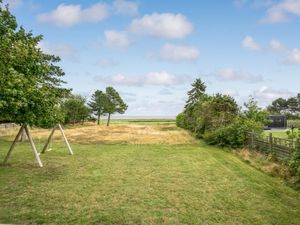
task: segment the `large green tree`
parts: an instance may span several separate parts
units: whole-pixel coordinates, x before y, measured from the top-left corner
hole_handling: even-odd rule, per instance
[[[60,58],[53,55],[46,54],[37,46],[42,39],[42,35],[35,36],[30,32],[26,32],[24,28],[18,26],[16,19],[10,12],[7,6],[3,6],[0,0],[0,111],[2,120],[14,122],[20,124],[36,125],[51,126],[55,123],[59,122],[59,114],[55,112],[60,103],[61,99],[68,94],[69,90],[60,86],[64,83],[61,78],[64,74],[61,68],[55,64],[60,61]]]
[[[100,122],[100,116],[104,114],[104,105],[106,101],[106,94],[99,90],[96,90],[92,96],[91,99],[88,104],[90,107],[95,116],[97,116],[97,123],[99,126]]]
[[[106,89],[104,105],[104,113],[108,114],[107,125],[108,127],[110,123],[111,114],[118,113],[122,114],[126,111],[128,107],[123,100],[117,91],[112,87],[107,87]]]

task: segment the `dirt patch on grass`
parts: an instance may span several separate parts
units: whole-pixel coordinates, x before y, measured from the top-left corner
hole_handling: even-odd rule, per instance
[[[178,128],[174,125],[142,125],[120,124],[114,124],[108,127],[104,125],[99,126],[97,125],[90,125],[85,126],[81,126],[71,127],[64,130],[70,142],[73,142],[87,144],[117,144],[171,144],[195,144],[196,142],[195,138],[187,131]],[[35,128],[31,130],[33,138],[38,139],[46,139],[50,133],[50,129],[41,129]],[[61,133],[57,130],[54,136],[54,140],[61,140]],[[9,132],[12,139],[14,134],[18,131],[14,130],[13,132]]]

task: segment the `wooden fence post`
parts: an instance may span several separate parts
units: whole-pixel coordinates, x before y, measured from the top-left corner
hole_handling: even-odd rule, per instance
[[[273,140],[272,133],[269,133],[269,149],[271,153],[273,149]]]

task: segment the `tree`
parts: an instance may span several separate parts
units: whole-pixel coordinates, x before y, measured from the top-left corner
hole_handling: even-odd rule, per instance
[[[44,54],[38,46],[38,44],[42,39],[42,35],[35,36],[30,32],[26,32],[23,27],[18,27],[16,19],[10,12],[8,7],[2,7],[0,2],[0,94],[0,103],[1,119],[7,121],[15,122],[21,125],[26,125],[51,126],[59,121],[59,117],[55,110],[59,105],[61,100],[70,90],[66,89],[61,86],[64,82],[61,78],[64,74],[61,68],[55,65],[61,59],[53,55]]]
[[[65,123],[70,123],[74,124],[79,122],[84,123],[84,121],[88,118],[90,114],[90,110],[86,105],[86,99],[83,97],[79,95],[73,95],[68,98],[65,101],[62,106],[65,116]]]
[[[277,114],[285,114],[287,109],[287,102],[286,100],[282,98],[279,98],[275,100],[271,103],[272,104],[267,107],[269,108],[267,108],[270,113]]]
[[[231,96],[219,94],[215,94],[217,95],[211,96],[204,101],[203,101],[195,106],[195,114],[197,118],[198,123],[203,131],[204,132],[208,130],[215,130],[221,127],[229,124],[238,116],[239,108],[236,102]]]
[[[291,97],[287,99],[279,98],[273,101],[267,108],[268,111],[273,114],[281,114],[285,115],[289,118],[299,118],[300,116],[300,93],[298,93],[296,97]]]
[[[244,113],[245,117],[249,119],[262,124],[262,125],[266,125],[269,121],[269,112],[266,110],[262,110],[262,109],[258,107],[258,104],[252,96],[250,96],[248,102],[244,103],[245,109]]]
[[[118,113],[122,114],[126,111],[128,107],[124,102],[117,91],[112,87],[107,87],[106,89],[106,93],[104,99],[104,108],[103,112],[107,114],[108,114],[107,127],[108,125],[109,127],[111,114]]]
[[[205,93],[206,89],[206,86],[204,82],[202,82],[200,78],[199,78],[195,80],[193,84],[192,82],[192,89],[187,93],[188,95],[188,100],[187,100],[185,108],[187,108],[194,105],[197,101],[198,102]]]
[[[92,111],[97,117],[97,123],[99,126],[100,122],[100,116],[103,115],[104,111],[104,104],[106,100],[105,92],[104,94],[101,90],[96,90],[94,94],[92,95],[91,100],[88,104],[90,107]]]

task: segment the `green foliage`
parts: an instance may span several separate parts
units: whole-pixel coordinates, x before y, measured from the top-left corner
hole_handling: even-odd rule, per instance
[[[291,159],[288,163],[288,164],[290,171],[291,175],[292,175],[296,176],[298,180],[297,181],[299,184],[300,182],[300,149],[297,151],[293,152]]]
[[[191,107],[192,106],[200,100],[203,95],[205,95],[206,87],[205,83],[199,78],[195,80],[193,84],[192,82],[192,89],[187,93],[188,95],[188,100],[187,100],[185,108]]]
[[[61,60],[56,56],[45,54],[38,48],[38,43],[42,40],[42,36],[35,36],[30,32],[26,32],[23,27],[19,28],[15,17],[9,12],[8,8],[3,8],[0,5],[0,96],[0,108],[2,120],[14,122],[20,124],[51,126],[56,123],[61,119],[59,113],[54,112],[59,105],[61,99],[70,91],[60,86],[64,83],[61,78],[64,74],[61,68],[54,65]]]
[[[286,131],[286,133],[289,139],[293,139],[300,138],[300,131],[299,127],[298,129],[296,129],[293,127],[291,128],[290,129]]]
[[[129,107],[126,105],[121,97],[117,91],[112,87],[107,87],[104,99],[104,103],[103,112],[107,114],[108,114],[107,126],[109,126],[111,113],[112,114],[117,113],[123,114],[127,109]]]
[[[185,128],[184,122],[185,116],[186,115],[182,112],[183,113],[179,113],[176,117],[176,124],[178,127]]]
[[[216,130],[208,131],[210,132],[205,133],[204,138],[204,139],[208,144],[217,145],[224,147],[227,147],[236,148],[244,146],[247,141],[247,139],[249,132],[253,132],[260,133],[262,132],[262,125],[261,123],[254,120],[249,119],[243,116],[238,116],[240,117],[236,117],[234,121],[228,125],[227,126],[223,126]]]
[[[100,123],[100,116],[104,114],[104,108],[106,100],[106,94],[99,90],[96,90],[94,94],[93,94],[89,103],[88,104],[95,116],[96,114],[97,118],[97,122],[99,126]]]
[[[268,122],[269,113],[265,110],[263,110],[257,106],[257,102],[251,97],[245,105],[246,109],[242,112],[233,98],[227,95],[218,94],[210,96],[205,93],[205,85],[199,78],[192,84],[193,89],[188,92],[189,98],[188,103],[184,111],[177,116],[176,121],[177,126],[187,129],[194,133],[199,138],[203,138],[207,143],[212,144],[231,147],[235,148],[243,146],[246,142],[248,133],[253,131],[262,132],[264,124]]]
[[[194,126],[192,131],[195,132],[196,136],[200,138],[207,132],[211,132],[219,128],[227,125],[231,123],[238,114],[238,106],[233,98],[226,95],[218,94],[214,96],[205,97],[194,106],[193,111],[192,117],[194,117],[193,121]]]
[[[87,120],[90,114],[90,110],[86,105],[86,99],[83,97],[79,95],[73,95],[66,99],[62,105],[62,109],[64,113],[65,117],[65,123],[71,123],[76,124],[74,123],[82,122],[82,123],[86,120]]]
[[[268,111],[273,114],[283,114],[287,116],[289,120],[290,119],[295,119],[300,118],[300,93],[298,93],[297,96],[293,97],[287,99],[279,98],[273,101],[268,107]]]
[[[260,123],[263,125],[267,124],[270,122],[269,119],[269,112],[266,110],[264,110],[259,107],[258,107],[257,103],[251,95],[247,103],[244,103],[245,108],[244,115],[249,119]]]

